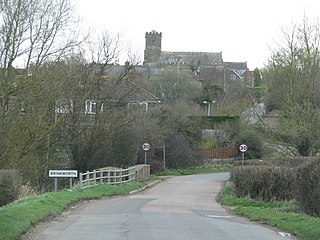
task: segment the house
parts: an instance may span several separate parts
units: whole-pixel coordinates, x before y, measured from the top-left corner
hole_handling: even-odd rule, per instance
[[[110,65],[103,69],[102,76],[97,75],[100,70],[100,66],[97,64],[90,64],[90,69],[92,69],[87,81],[89,85],[88,92],[83,96],[79,97],[79,93],[84,87],[81,83],[77,84],[73,84],[73,89],[57,98],[52,106],[52,111],[55,116],[55,120],[56,122],[60,115],[71,113],[75,111],[79,112],[84,124],[89,123],[84,118],[91,118],[98,113],[102,113],[106,111],[106,108],[114,107],[139,108],[147,111],[151,108],[157,107],[161,102],[159,98],[142,87],[135,83],[135,79],[144,77],[148,74],[150,74],[150,69],[138,67],[132,67],[116,65]],[[3,110],[12,110],[16,102],[16,97],[14,93],[7,97],[0,93],[0,112]],[[22,69],[14,69],[10,72],[13,80],[11,81],[15,87],[17,78],[27,76],[26,70]],[[21,113],[24,113],[25,109],[21,106]],[[2,72],[7,72],[3,70]]]

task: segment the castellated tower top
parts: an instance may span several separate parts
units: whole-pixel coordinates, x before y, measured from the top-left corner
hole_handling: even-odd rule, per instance
[[[150,32],[146,32],[145,39],[146,37],[146,49],[149,48],[155,48],[161,50],[161,42],[162,34],[161,32],[159,33],[154,30]]]
[[[146,32],[146,36],[149,35],[160,35],[161,38],[162,36],[162,32],[158,32],[154,30],[150,31],[152,32]]]

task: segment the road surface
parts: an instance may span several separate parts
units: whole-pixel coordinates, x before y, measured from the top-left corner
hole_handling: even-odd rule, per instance
[[[218,240],[282,240],[290,238],[280,236],[277,232],[259,225],[252,223],[246,219],[230,215],[214,200],[228,178],[228,173],[219,173],[217,174],[209,174],[172,177],[142,192],[130,196],[95,200],[76,208],[72,211],[50,222],[41,224],[30,233],[26,235],[21,239],[48,240],[92,240],[108,239],[117,240],[207,240],[211,239]]]

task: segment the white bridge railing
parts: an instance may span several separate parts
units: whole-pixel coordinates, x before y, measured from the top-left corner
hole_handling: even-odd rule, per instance
[[[114,185],[128,182],[135,181],[136,170],[135,166],[125,169],[102,169],[94,170],[91,172],[87,171],[86,173],[80,173],[79,176],[79,180],[80,188],[87,188],[95,186],[99,184],[104,184],[102,183]]]

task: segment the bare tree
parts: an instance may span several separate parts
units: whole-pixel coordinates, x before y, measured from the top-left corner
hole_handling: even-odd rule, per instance
[[[281,93],[276,96],[278,100],[278,105],[283,108],[289,107],[301,103],[306,100],[306,99],[314,104],[320,100],[317,97],[319,92],[320,60],[319,47],[320,49],[320,33],[319,22],[312,23],[305,17],[301,24],[293,25],[292,29],[287,30],[283,30],[284,36],[284,44],[279,46],[271,58],[268,67],[269,76],[273,79],[269,79],[271,91],[278,89],[281,89]]]
[[[75,31],[70,29],[76,27],[71,25],[76,23],[73,14],[73,10],[70,1],[60,0],[29,0],[31,5],[30,8],[30,12],[28,20],[28,32],[26,32],[26,42],[25,49],[27,57],[26,66],[27,68],[32,63],[38,66],[46,60],[50,59],[52,61],[60,58],[70,52],[73,48],[79,44],[78,40],[73,36],[76,36]]]
[[[70,1],[66,0],[3,0],[0,4],[1,11],[0,15],[1,19],[0,43],[1,48],[0,55],[0,66],[4,68],[12,67],[14,61],[22,57],[25,62],[25,67],[28,68],[32,64],[39,65],[49,58],[56,59],[64,54],[79,42],[69,36],[74,36],[70,27],[75,21],[72,14],[73,10]]]
[[[54,120],[55,100],[62,85],[57,79],[64,80],[56,74],[49,62],[57,62],[70,52],[79,43],[73,37],[71,25],[74,21],[72,7],[69,0],[2,0],[0,5],[0,122],[1,142],[3,146],[0,151],[0,168],[16,168],[22,170],[22,173],[30,173],[32,168],[36,174],[41,173],[37,176],[28,176],[41,185],[41,174],[46,174],[45,170],[48,165],[48,154],[52,144],[51,134],[56,127]],[[23,75],[18,76],[13,66],[18,63],[23,64],[26,69]]]
[[[319,151],[320,145],[317,139],[319,126],[319,114],[320,100],[319,96],[320,90],[320,33],[319,22],[312,22],[305,17],[300,24],[293,25],[292,29],[284,31],[284,44],[277,49],[271,58],[265,76],[268,83],[269,92],[267,96],[267,102],[271,102],[274,106],[284,111],[284,118],[282,122],[280,134],[271,130],[272,135],[277,137],[277,139],[286,143],[290,149],[294,149],[292,152],[302,155],[315,155]]]
[[[13,64],[19,61],[24,63],[24,67],[28,70],[33,63],[33,70],[47,60],[58,60],[80,43],[73,37],[77,34],[72,34],[71,25],[75,22],[72,14],[73,10],[69,0],[3,0],[0,3],[0,64],[1,71],[0,78],[0,95],[4,99],[1,103],[3,109],[8,109],[9,99],[13,93],[15,85],[15,74],[13,68]]]

